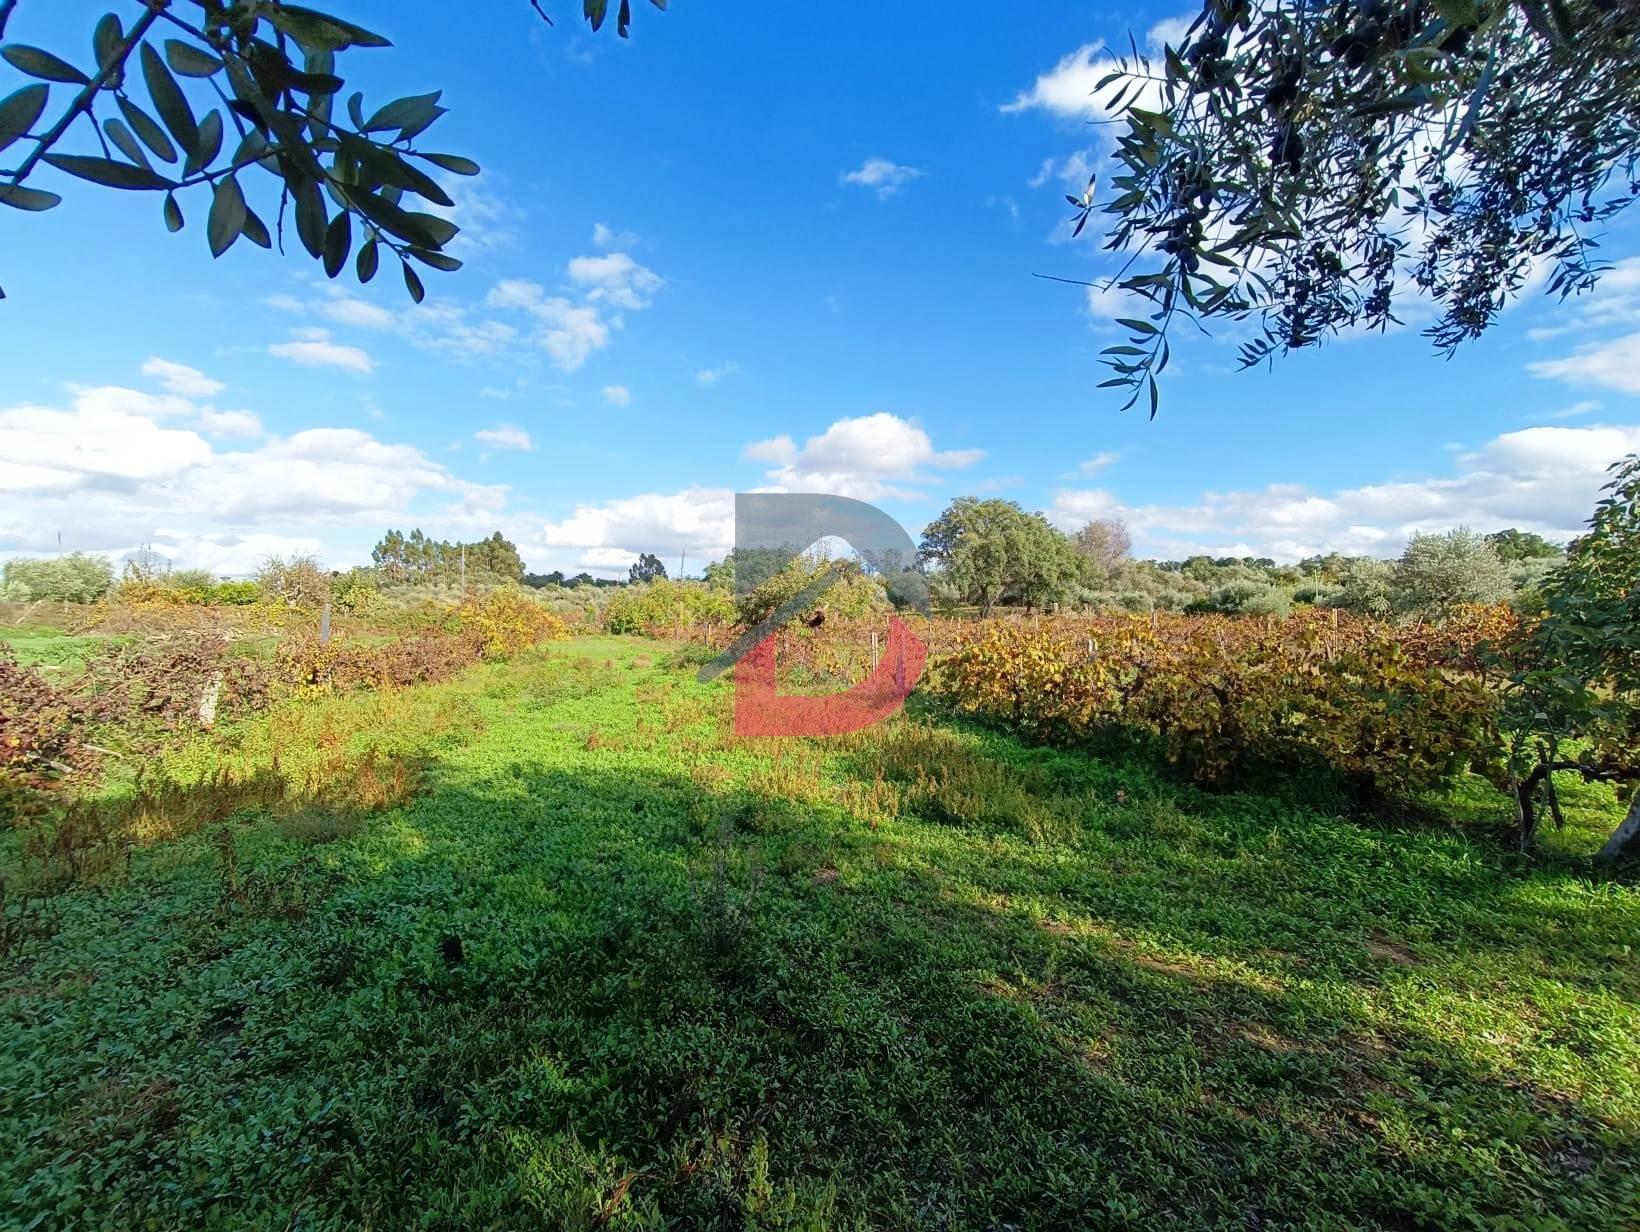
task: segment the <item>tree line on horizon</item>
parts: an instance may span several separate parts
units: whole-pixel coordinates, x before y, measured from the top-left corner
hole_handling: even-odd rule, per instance
[[[935,607],[991,614],[998,608],[1158,611],[1280,616],[1306,603],[1383,617],[1401,614],[1437,616],[1460,604],[1523,601],[1564,556],[1564,548],[1536,533],[1510,528],[1482,535],[1461,527],[1442,534],[1415,534],[1395,560],[1330,553],[1283,565],[1270,557],[1193,555],[1177,560],[1135,559],[1130,531],[1119,519],[1095,519],[1069,534],[1011,500],[955,499],[923,532],[917,565],[928,574]],[[389,530],[371,551],[371,565],[331,574],[313,557],[269,558],[254,581],[226,579],[199,568],[178,567],[148,549],[132,554],[118,579],[109,557],[77,552],[53,558],[17,558],[6,563],[0,577],[0,602],[95,602],[122,584],[187,592],[194,602],[231,604],[331,587],[338,597],[368,591],[515,584],[540,592],[589,588],[600,591],[670,580],[665,564],[656,553],[641,553],[623,579],[527,570],[520,549],[499,531],[471,542],[435,539],[418,530]],[[731,552],[689,583],[730,592],[736,591],[737,553]],[[798,571],[812,573],[825,564],[870,578],[870,567],[810,556]],[[773,558],[739,564],[754,569],[753,589],[786,566]]]

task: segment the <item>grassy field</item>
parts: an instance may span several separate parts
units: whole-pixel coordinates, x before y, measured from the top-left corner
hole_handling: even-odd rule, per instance
[[[1338,1228],[1633,1229],[1640,1210],[1640,888],[1590,876],[1586,861],[1617,813],[1608,795],[1574,791],[1571,824],[1534,863],[1482,828],[1347,820],[1293,795],[1206,795],[1170,780],[1145,761],[1040,750],[924,711],[837,743],[740,744],[726,737],[727,684],[702,685],[666,645],[580,638],[441,686],[289,705],[174,759],[179,779],[371,746],[425,767],[413,801],[365,820],[273,820],[254,812],[135,851],[127,876],[52,899],[0,964],[0,1228]],[[1504,815],[1503,801],[1469,790],[1457,803],[1467,819]],[[0,867],[16,877],[18,840],[5,835]]]

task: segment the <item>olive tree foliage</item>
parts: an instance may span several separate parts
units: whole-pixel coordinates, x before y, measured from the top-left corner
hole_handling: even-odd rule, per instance
[[[0,601],[17,602],[34,602],[44,600],[75,603],[92,603],[104,597],[114,585],[113,566],[106,556],[76,553],[49,559],[18,558],[8,561],[0,574]]]
[[[1412,614],[1435,618],[1445,617],[1458,607],[1471,604],[1488,605],[1507,601],[1515,592],[1509,568],[1486,537],[1461,526],[1443,534],[1413,533],[1394,571],[1395,605]]]
[[[1523,847],[1532,843],[1540,800],[1557,821],[1561,820],[1552,773],[1572,770],[1588,780],[1640,783],[1640,456],[1631,456],[1613,466],[1613,475],[1585,533],[1568,546],[1566,558],[1543,585],[1544,614],[1526,645],[1504,657],[1509,669],[1505,723],[1513,734],[1510,770],[1515,783]],[[1609,861],[1634,850],[1640,831],[1640,794],[1636,792],[1626,817],[1600,854]]]
[[[1100,83],[1099,98],[1120,115],[1114,174],[1103,188],[1072,199],[1079,232],[1096,212],[1110,215],[1106,247],[1130,258],[1112,282],[1136,299],[1128,340],[1105,350],[1112,385],[1157,408],[1157,384],[1178,322],[1249,321],[1255,333],[1240,351],[1244,367],[1320,342],[1347,329],[1382,330],[1397,322],[1397,305],[1420,293],[1436,303],[1440,316],[1426,332],[1443,353],[1483,333],[1540,266],[1549,269],[1548,290],[1563,296],[1591,288],[1603,271],[1597,253],[1597,227],[1640,196],[1640,5],[1632,0],[1207,0],[1184,38],[1152,59],[1133,48]]]
[[[446,113],[439,90],[368,105],[362,93],[346,91],[341,54],[392,46],[387,38],[336,15],[275,0],[121,0],[93,24],[83,47],[46,49],[15,41],[0,45],[0,60],[21,79],[14,89],[0,76],[0,205],[29,213],[60,205],[63,177],[156,198],[165,227],[173,233],[184,229],[189,213],[203,212],[205,239],[215,258],[240,241],[284,251],[287,217],[303,249],[334,279],[349,267],[362,284],[374,279],[384,255],[399,262],[408,295],[419,304],[426,292],[417,265],[449,273],[462,264],[446,250],[460,228],[437,210],[455,207],[438,174],[475,175],[480,169],[472,159],[424,145],[425,134]],[[609,0],[583,0],[583,12],[595,30],[606,20]],[[19,8],[20,0],[0,0],[0,41]],[[631,0],[619,0],[617,26],[627,36]]]

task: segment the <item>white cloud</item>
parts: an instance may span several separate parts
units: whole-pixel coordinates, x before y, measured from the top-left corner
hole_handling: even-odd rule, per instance
[[[454,204],[450,208],[431,203],[426,206],[429,212],[457,223],[462,229],[448,247],[452,254],[465,257],[477,253],[500,251],[515,247],[519,241],[515,227],[524,219],[524,212],[492,189],[493,179],[485,173],[473,178],[450,174],[440,174],[436,179]]]
[[[729,377],[740,375],[743,370],[738,362],[731,360],[715,368],[700,369],[696,374],[696,380],[698,384],[709,387],[717,384]]]
[[[911,498],[917,494],[907,486],[928,482],[925,469],[960,469],[974,464],[984,456],[980,450],[937,451],[926,431],[916,424],[885,412],[833,422],[824,433],[809,438],[799,450],[788,436],[749,444],[743,454],[749,459],[776,464],[768,473],[769,479],[786,490],[829,493],[870,500],[886,497]]]
[[[566,372],[578,371],[592,354],[608,345],[612,336],[612,322],[605,320],[597,306],[591,304],[577,305],[565,298],[557,296],[549,297],[539,284],[525,280],[505,280],[492,289],[486,301],[489,307],[518,309],[529,314],[536,323],[533,340],[551,356],[556,366]]]
[[[1102,451],[1080,463],[1078,469],[1081,474],[1092,474],[1108,468],[1116,464],[1120,459],[1120,453],[1113,451]]]
[[[75,389],[67,407],[26,405],[0,409],[0,511],[0,551],[52,551],[59,531],[68,546],[118,555],[146,542],[171,559],[229,572],[244,572],[270,550],[311,550],[339,534],[350,541],[413,515],[425,525],[496,519],[507,489],[464,482],[411,446],[387,443],[357,429],[319,428],[235,448],[214,445],[201,431],[217,438],[262,436],[261,422],[250,411],[224,411],[178,398],[113,387]],[[361,543],[340,552],[345,560],[363,560],[368,548]],[[442,513],[422,503],[431,497],[446,501]],[[182,419],[201,429],[170,425]]]
[[[1181,45],[1194,22],[1198,19],[1199,14],[1191,13],[1161,20],[1150,28],[1146,36],[1146,41],[1151,51],[1160,53],[1165,46],[1177,48]]]
[[[1556,325],[1528,329],[1528,338],[1532,341],[1544,341],[1574,333],[1609,327],[1631,327],[1640,317],[1640,256],[1619,261],[1602,275],[1593,290],[1556,304]],[[1541,262],[1542,269],[1539,280],[1549,267]]]
[[[1040,75],[1029,89],[1021,91],[1014,100],[999,109],[1006,114],[1016,114],[1031,110],[1043,110],[1062,118],[1091,119],[1103,117],[1106,113],[1094,97],[1097,83],[1112,70],[1109,63],[1095,63],[1104,48],[1103,41],[1087,44],[1066,55],[1049,71]]]
[[[1080,197],[1087,189],[1098,168],[1100,160],[1096,150],[1089,148],[1073,152],[1061,159],[1048,158],[1043,161],[1037,173],[1027,184],[1032,188],[1040,188],[1056,180],[1067,192]]]
[[[654,552],[671,562],[685,551],[692,562],[721,558],[732,548],[734,535],[734,493],[727,489],[691,489],[668,494],[652,493],[600,503],[579,505],[571,516],[559,522],[550,522],[518,539],[521,548],[530,559],[549,559],[569,569],[582,569],[607,576],[623,575],[640,552]]]
[[[1603,409],[1604,404],[1598,400],[1591,399],[1577,402],[1568,407],[1552,412],[1547,413],[1542,417],[1552,420],[1562,420],[1582,417]]]
[[[272,344],[267,349],[271,355],[304,366],[332,367],[361,375],[371,375],[376,367],[371,357],[362,349],[332,342],[330,332],[322,329],[304,329],[293,331],[296,336],[294,341]]]
[[[1125,519],[1145,551],[1169,557],[1204,551],[1214,555],[1255,555],[1290,561],[1329,551],[1394,555],[1414,531],[1443,531],[1462,523],[1484,532],[1513,526],[1562,541],[1579,533],[1595,502],[1610,463],[1640,447],[1640,426],[1539,427],[1504,434],[1455,460],[1455,475],[1372,484],[1322,494],[1298,485],[1280,484],[1257,490],[1208,492],[1191,505],[1129,505],[1107,489],[1067,490],[1056,493],[1049,517],[1067,531],[1099,516]]]
[[[209,398],[223,391],[226,387],[223,383],[208,377],[196,369],[156,357],[145,361],[141,370],[144,375],[154,377],[167,392],[185,398]]]
[[[264,426],[257,415],[248,411],[220,411],[206,406],[198,414],[198,422],[207,434],[217,437],[245,438],[264,435]]]
[[[480,443],[501,449],[526,452],[533,451],[534,445],[528,432],[516,425],[503,423],[475,432],[474,436]]]
[[[28,405],[0,411],[0,492],[72,491],[83,487],[170,479],[211,458],[211,446],[193,430],[160,427],[153,415],[120,408],[119,403],[136,406],[141,396],[132,391],[96,389],[79,391],[70,411]]]
[[[592,241],[595,247],[604,250],[633,248],[639,244],[639,237],[630,231],[616,230],[601,221],[595,224]]]
[[[1529,363],[1526,368],[1535,376],[1566,381],[1573,384],[1601,387],[1640,396],[1640,331],[1597,343],[1584,345],[1568,356],[1558,359]]]
[[[613,252],[599,257],[583,256],[572,259],[567,266],[571,281],[587,289],[588,300],[597,303],[607,303],[617,308],[635,310],[648,307],[654,296],[665,284],[658,275],[635,261],[627,253]]]
[[[787,464],[796,456],[797,448],[791,436],[783,434],[771,439],[750,443],[743,448],[742,457],[749,461],[764,462],[772,464]]]
[[[633,401],[631,391],[624,385],[607,385],[601,391],[602,397],[606,404],[616,407],[629,407]]]
[[[843,173],[840,178],[841,182],[874,190],[879,199],[886,200],[901,191],[905,185],[924,176],[925,172],[917,168],[899,164],[880,157],[870,157],[856,170]]]
[[[265,297],[262,301],[264,305],[277,311],[294,313],[304,311],[306,306],[303,301],[294,296],[287,293],[277,293]]]
[[[318,309],[326,318],[338,324],[378,330],[392,329],[398,320],[394,313],[378,305],[345,294],[319,302]]]

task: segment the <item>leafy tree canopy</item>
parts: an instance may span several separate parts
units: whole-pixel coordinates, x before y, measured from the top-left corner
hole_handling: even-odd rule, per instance
[[[1530,560],[1551,559],[1561,556],[1563,550],[1560,546],[1533,532],[1523,532],[1513,527],[1486,535],[1486,540],[1504,561],[1514,563]]]
[[[1398,564],[1395,577],[1400,607],[1417,615],[1443,617],[1462,605],[1499,603],[1507,600],[1514,592],[1508,568],[1486,538],[1462,527],[1441,535],[1414,533]]]
[[[426,145],[425,134],[446,113],[439,91],[368,104],[360,91],[348,93],[339,58],[345,51],[390,47],[390,40],[343,17],[277,0],[126,0],[97,20],[82,48],[45,49],[14,41],[0,48],[0,59],[19,76],[9,92],[0,78],[0,157],[15,146],[15,160],[0,169],[0,205],[36,213],[60,205],[60,176],[160,198],[160,215],[171,233],[184,229],[188,211],[203,211],[206,243],[217,258],[242,239],[266,249],[282,243],[288,214],[302,246],[332,280],[349,268],[362,284],[375,277],[384,254],[398,261],[408,294],[419,303],[426,292],[417,266],[452,272],[462,264],[446,250],[460,228],[437,210],[454,206],[438,173],[470,176],[480,169],[471,159]],[[595,31],[607,20],[609,0],[583,0],[583,13]],[[632,0],[618,0],[616,26],[627,37]],[[0,0],[0,40],[20,1]],[[530,2],[550,22],[540,0]]]
[[[638,560],[630,567],[628,579],[630,583],[646,583],[667,579],[668,575],[664,564],[655,554],[640,554]]]
[[[925,530],[919,550],[919,560],[939,570],[945,591],[962,603],[978,605],[987,616],[996,602],[1011,599],[1030,608],[1063,600],[1075,582],[1086,577],[1087,562],[1073,549],[1071,542],[1040,514],[1026,513],[1016,502],[965,497],[957,499]]]
[[[1100,85],[1103,99],[1121,112],[1115,176],[1076,199],[1079,232],[1096,212],[1110,216],[1107,248],[1131,255],[1114,282],[1135,300],[1128,341],[1105,350],[1111,380],[1156,412],[1158,384],[1178,321],[1251,321],[1258,332],[1241,350],[1244,366],[1319,343],[1345,330],[1387,328],[1406,299],[1422,293],[1440,309],[1427,335],[1445,353],[1485,331],[1539,269],[1547,268],[1549,291],[1564,295],[1592,288],[1602,271],[1597,250],[1598,226],[1640,197],[1640,5],[1622,0],[1207,0],[1185,37],[1153,59],[1132,48]]]

